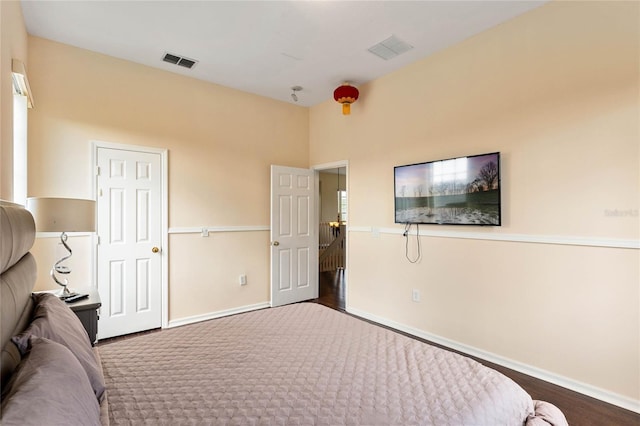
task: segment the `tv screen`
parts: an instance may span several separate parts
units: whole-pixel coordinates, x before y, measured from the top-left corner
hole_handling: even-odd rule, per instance
[[[395,219],[395,223],[412,224],[475,225],[501,226],[500,153],[491,153],[394,167]]]

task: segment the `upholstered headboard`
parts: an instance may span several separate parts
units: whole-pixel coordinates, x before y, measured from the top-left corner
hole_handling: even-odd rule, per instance
[[[36,279],[36,263],[34,257],[28,252],[33,245],[35,238],[35,224],[31,213],[19,205],[0,201],[0,327],[1,337],[0,344],[2,349],[0,359],[1,382],[3,386],[20,361],[20,355],[16,347],[11,341],[11,337],[24,330],[30,319],[33,306],[31,295]]]

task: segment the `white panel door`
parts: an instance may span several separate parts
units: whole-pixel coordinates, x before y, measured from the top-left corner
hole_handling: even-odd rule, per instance
[[[161,246],[161,154],[99,147],[97,151],[98,176],[97,181],[97,217],[99,242],[97,251],[98,289],[102,302],[97,337],[101,339],[160,327],[162,319]]]
[[[271,165],[271,307],[312,299],[318,297],[318,236],[315,218],[315,173],[311,170]]]

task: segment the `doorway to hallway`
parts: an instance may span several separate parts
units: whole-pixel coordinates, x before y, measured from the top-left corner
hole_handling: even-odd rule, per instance
[[[347,265],[346,257],[348,212],[347,173],[347,164],[339,163],[318,171],[319,192],[318,221],[319,228],[318,232],[319,254],[318,270],[319,278],[319,292],[318,303],[327,304],[335,309],[344,310],[346,305],[345,300],[346,273],[345,269]]]

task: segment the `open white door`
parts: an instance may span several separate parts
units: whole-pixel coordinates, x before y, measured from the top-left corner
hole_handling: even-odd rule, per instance
[[[311,299],[318,297],[318,236],[316,220],[315,195],[315,172],[311,170],[271,165],[271,306],[278,306]]]

